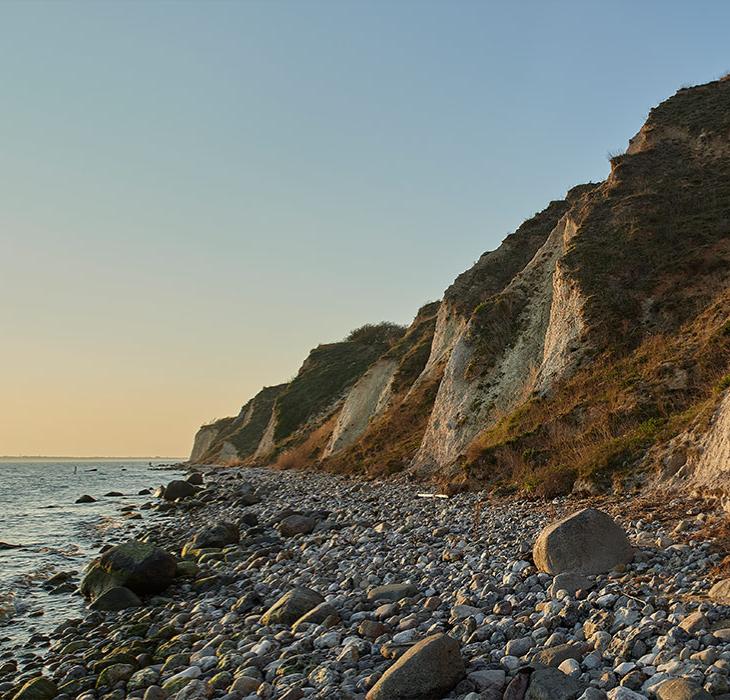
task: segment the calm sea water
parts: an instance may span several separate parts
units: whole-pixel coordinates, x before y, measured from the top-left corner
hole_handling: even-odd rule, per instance
[[[129,526],[119,509],[124,506],[140,505],[153,497],[136,495],[144,488],[151,489],[180,475],[179,471],[162,467],[170,461],[115,460],[85,461],[0,461],[0,541],[23,546],[17,549],[0,550],[0,653],[13,648],[30,652],[39,651],[27,642],[36,633],[47,633],[65,619],[79,614],[85,604],[81,598],[67,593],[52,595],[41,585],[57,572],[81,571],[104,543],[124,540]],[[96,503],[74,504],[75,500],[84,493],[98,499]],[[109,491],[122,492],[124,497],[103,497]]]

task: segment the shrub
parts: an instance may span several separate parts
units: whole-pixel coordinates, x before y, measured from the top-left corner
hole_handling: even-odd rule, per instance
[[[376,324],[369,323],[351,331],[344,340],[347,342],[352,342],[362,344],[378,344],[391,345],[403,336],[406,331],[406,327],[392,322],[384,321]]]

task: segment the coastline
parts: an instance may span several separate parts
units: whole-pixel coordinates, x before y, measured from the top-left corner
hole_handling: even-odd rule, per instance
[[[730,617],[730,609],[707,602],[711,573],[723,557],[702,537],[713,517],[700,501],[603,498],[535,502],[512,500],[479,502],[480,494],[459,494],[447,499],[421,498],[425,486],[399,478],[375,482],[314,472],[281,472],[263,469],[212,469],[205,474],[203,489],[182,501],[147,500],[144,519],[129,521],[124,532],[151,541],[188,564],[165,592],[146,598],[142,607],[115,612],[88,611],[61,624],[32,649],[0,664],[0,694],[13,699],[28,681],[41,676],[53,685],[53,697],[106,698],[287,698],[377,698],[373,689],[395,661],[423,639],[441,632],[458,641],[465,668],[462,680],[442,697],[475,699],[499,685],[499,693],[542,655],[585,695],[589,690],[619,700],[618,688],[647,697],[658,681],[688,677],[714,683],[721,690],[727,675],[711,669],[719,658],[730,667],[730,641],[700,628],[687,633],[680,625],[697,612],[714,625]],[[542,526],[587,504],[602,508],[623,524],[637,550],[633,564],[590,578],[590,587],[569,596],[551,590],[552,576],[536,571],[531,559],[531,547]],[[313,590],[326,601],[328,614],[306,623],[263,623],[261,616],[284,595],[299,587]],[[194,550],[183,558],[179,554],[195,535],[216,523],[235,523],[241,535],[237,543]],[[389,586],[406,594],[383,600],[370,595],[376,587]],[[282,526],[292,515],[301,518],[294,532]]]

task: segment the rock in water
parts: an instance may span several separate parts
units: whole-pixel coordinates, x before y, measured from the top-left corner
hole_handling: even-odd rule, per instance
[[[100,557],[91,562],[80,585],[80,590],[83,595],[94,600],[110,589],[121,586],[129,589],[138,595],[159,593],[169,586],[175,575],[177,566],[173,556],[152,544],[132,540],[111,548]]]
[[[437,634],[422,640],[400,657],[384,674],[366,696],[366,700],[438,700],[451,691],[465,675],[465,666],[460,651],[459,643],[449,635]]]
[[[710,599],[721,604],[730,605],[730,579],[724,579],[714,584],[708,594]]]
[[[261,616],[261,625],[286,624],[291,624],[324,601],[323,597],[314,590],[303,587],[297,587],[286,593],[270,608]]]
[[[196,494],[196,488],[192,484],[182,480],[173,480],[164,488],[163,495],[164,499],[168,501],[174,501],[178,499],[184,499]]]
[[[96,499],[87,494],[85,494],[76,499],[75,503],[78,504],[91,503],[96,502]]]
[[[661,683],[656,687],[655,694],[658,700],[712,700],[713,696],[697,683],[684,678],[675,678]]]
[[[610,516],[596,509],[587,508],[576,512],[542,530],[535,543],[533,550],[533,557],[536,565],[542,571],[554,574],[570,571],[577,571],[590,574],[604,573],[618,565],[630,562],[633,558],[633,549],[624,531]]]
[[[317,524],[317,520],[303,515],[295,514],[285,518],[279,523],[279,531],[283,537],[288,537],[300,534],[309,534],[314,530]]]
[[[93,600],[89,607],[93,610],[108,611],[118,611],[133,607],[138,607],[142,605],[141,601],[135,593],[128,588],[120,586],[116,586],[107,590]]]
[[[25,683],[16,694],[12,696],[13,700],[50,700],[56,696],[58,692],[55,684],[51,681],[43,677],[37,677]]]

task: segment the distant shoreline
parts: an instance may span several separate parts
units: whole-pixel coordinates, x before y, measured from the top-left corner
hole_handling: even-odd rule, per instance
[[[36,456],[26,456],[0,455],[0,462],[13,461],[35,461],[39,462],[44,461],[119,461],[125,460],[132,461],[160,461],[164,460],[185,461],[186,457],[158,456],[88,456],[84,457],[66,456],[46,456],[42,455]]]

